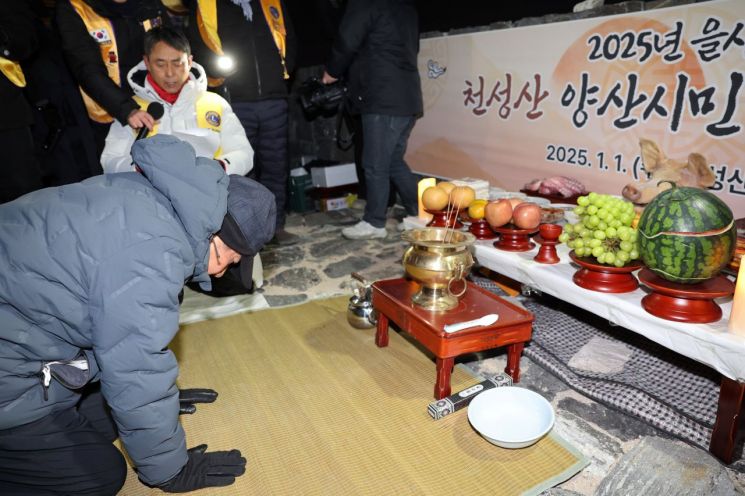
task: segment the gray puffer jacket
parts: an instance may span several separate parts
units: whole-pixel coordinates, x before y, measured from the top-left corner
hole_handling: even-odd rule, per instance
[[[36,191],[0,207],[0,430],[23,425],[60,410],[73,407],[79,399],[79,390],[70,390],[55,379],[44,388],[42,370],[46,362],[75,359],[83,352],[90,369],[90,380],[100,380],[103,395],[110,406],[122,440],[143,481],[157,486],[175,476],[187,461],[184,432],[178,421],[177,361],[168,346],[178,329],[179,293],[187,278],[209,285],[207,270],[209,236],[219,230],[226,211],[228,178],[216,161],[196,157],[191,146],[169,135],[159,135],[136,143],[131,156],[143,171],[99,176],[74,184]]]

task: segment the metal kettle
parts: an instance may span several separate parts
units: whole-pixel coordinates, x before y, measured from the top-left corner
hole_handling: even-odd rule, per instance
[[[360,282],[361,286],[354,288],[353,295],[350,299],[347,310],[347,319],[350,325],[359,329],[368,329],[376,326],[377,322],[377,313],[374,309],[372,303],[372,296],[371,283],[369,283],[359,274],[355,272],[351,274],[353,278]]]

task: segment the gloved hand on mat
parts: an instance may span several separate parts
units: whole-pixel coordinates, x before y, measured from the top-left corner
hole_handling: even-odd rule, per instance
[[[165,492],[176,493],[192,491],[207,487],[229,486],[235,482],[235,478],[245,473],[246,460],[239,450],[206,452],[207,445],[203,444],[188,450],[188,461],[179,473],[173,479],[158,487]]]
[[[211,389],[196,388],[194,389],[180,389],[179,392],[179,414],[193,414],[196,410],[195,403],[211,403],[215,401],[219,393]]]

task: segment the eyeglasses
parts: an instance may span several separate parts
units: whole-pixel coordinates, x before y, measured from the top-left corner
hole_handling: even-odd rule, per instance
[[[210,243],[214,249],[215,254],[217,263],[221,265],[221,257],[216,243],[214,239],[216,235],[212,235],[209,241]],[[240,254],[236,253],[235,252],[235,257],[231,264],[237,264],[240,262],[241,256]]]

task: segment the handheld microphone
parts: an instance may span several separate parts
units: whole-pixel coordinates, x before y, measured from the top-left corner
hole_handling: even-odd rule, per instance
[[[163,116],[164,112],[164,108],[162,104],[158,102],[151,102],[148,106],[146,112],[152,116],[155,121],[159,120]],[[145,138],[150,130],[146,126],[142,126],[139,130],[136,136],[135,141]]]

